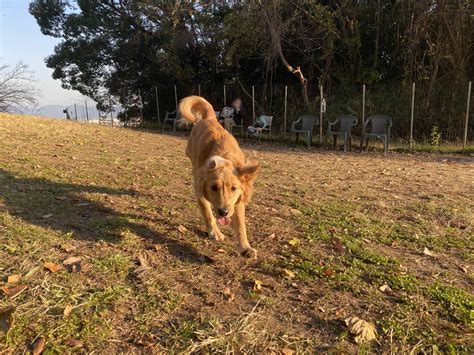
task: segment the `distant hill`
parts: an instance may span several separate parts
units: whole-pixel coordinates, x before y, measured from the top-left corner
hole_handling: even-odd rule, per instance
[[[62,111],[67,108],[71,119],[76,119],[74,105],[65,106],[59,105],[46,105],[29,112],[32,114],[45,117],[58,118],[66,119],[66,114]],[[86,109],[85,105],[76,105],[77,113],[77,120],[86,120],[87,116],[86,113]],[[99,118],[99,114],[95,106],[89,106],[87,107],[89,118],[91,121]]]

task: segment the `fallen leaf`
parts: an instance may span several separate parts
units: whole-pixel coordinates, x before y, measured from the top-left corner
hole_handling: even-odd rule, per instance
[[[295,351],[293,349],[287,348],[285,348],[281,350],[282,354],[285,355],[291,355],[295,354]]]
[[[268,238],[271,239],[275,238],[275,233],[273,233],[269,235]]]
[[[287,269],[283,269],[282,272],[283,276],[287,277],[287,278],[291,279],[295,277],[295,273]]]
[[[256,291],[261,291],[263,285],[261,281],[259,280],[254,280],[253,290]]]
[[[137,257],[138,259],[139,265],[144,267],[151,268],[153,263],[153,256],[149,253],[146,251],[142,251],[144,252],[140,252]]]
[[[217,252],[222,253],[226,252],[225,251],[224,249],[218,249]]]
[[[331,269],[326,269],[325,268],[324,273],[327,276],[331,276],[335,274],[335,270]]]
[[[63,311],[63,314],[65,318],[69,316],[72,312],[74,308],[73,306],[68,304],[68,306],[67,304]]]
[[[379,287],[379,289],[380,291],[385,292],[392,292],[391,288],[386,284],[385,284]]]
[[[320,307],[317,309],[323,313],[327,312],[326,311],[323,307]]]
[[[468,273],[468,268],[467,266],[459,265],[460,270],[464,272],[464,273]]]
[[[354,339],[356,343],[360,344],[365,342],[369,342],[376,339],[376,335],[377,333],[374,325],[364,320],[354,316],[348,318],[346,317],[345,322],[351,333],[355,335]]]
[[[63,261],[64,266],[65,265],[69,265],[80,264],[82,262],[82,258],[80,257],[72,256],[74,257],[69,257]]]
[[[46,339],[43,337],[39,337],[33,342],[32,347],[32,354],[34,355],[38,355],[42,353],[44,349],[45,343],[46,345]]]
[[[303,214],[300,210],[292,208],[290,208],[290,212],[295,216],[299,216]]]
[[[226,287],[223,291],[223,293],[226,297],[228,302],[232,302],[235,298],[235,294],[231,292],[230,288],[228,287]]]
[[[341,239],[336,237],[331,237],[331,239],[330,240],[333,246],[336,251],[342,254],[345,253],[346,249],[346,248]]]
[[[67,346],[75,348],[79,348],[83,346],[83,343],[80,341],[75,339],[69,338],[71,339],[68,339],[64,342]]]
[[[14,284],[20,281],[21,277],[21,275],[17,274],[13,274],[9,276],[8,275],[7,283],[10,284]]]
[[[20,285],[12,288],[5,287],[5,286],[0,288],[8,297],[13,298],[20,294],[21,293],[29,287],[26,285]]]
[[[61,196],[55,196],[55,199],[58,200],[62,201],[67,200],[67,196],[59,195]]]
[[[188,229],[182,225],[179,225],[177,229],[183,234],[186,234],[188,231]]]
[[[295,238],[296,239],[292,239],[288,241],[288,245],[289,244],[292,246],[296,246],[300,244],[300,240]]]
[[[80,265],[80,271],[83,272],[88,272],[92,269],[92,265],[89,263],[82,262],[78,265]]]
[[[53,216],[53,214],[47,214],[40,216],[45,219],[47,219]]]
[[[425,247],[423,251],[423,255],[424,254],[428,256],[433,257],[435,256],[429,249]]]
[[[63,268],[59,265],[55,263],[51,262],[45,262],[44,264],[44,268],[48,269],[50,272],[55,273],[62,269]]]
[[[14,319],[13,315],[16,309],[14,306],[6,306],[8,307],[1,308],[0,311],[0,336],[6,336],[13,323]]]

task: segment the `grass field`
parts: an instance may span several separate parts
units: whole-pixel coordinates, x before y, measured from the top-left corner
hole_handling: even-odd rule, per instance
[[[429,352],[471,353],[474,345],[473,213],[474,171],[473,158],[455,155],[415,154],[348,153],[243,143],[248,152],[260,160],[263,167],[248,214],[249,239],[260,255],[256,262],[238,256],[231,236],[221,245],[204,235],[192,189],[191,166],[184,153],[185,138],[148,132],[15,115],[0,114],[0,353],[20,353],[44,346],[45,353],[89,352],[201,353],[222,352],[245,353],[280,353]],[[358,344],[343,320],[353,315],[376,325],[377,341]],[[13,324],[9,327],[6,309],[12,310]]]

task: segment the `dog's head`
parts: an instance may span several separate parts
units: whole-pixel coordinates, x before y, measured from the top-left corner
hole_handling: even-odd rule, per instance
[[[230,161],[219,156],[212,156],[207,160],[206,165],[201,168],[198,174],[196,190],[198,194],[205,197],[211,204],[219,224],[227,226],[230,222],[235,209],[235,205],[239,202],[245,203],[249,201],[251,196],[253,182],[260,170],[260,164],[255,161],[248,162],[243,166],[236,166]]]

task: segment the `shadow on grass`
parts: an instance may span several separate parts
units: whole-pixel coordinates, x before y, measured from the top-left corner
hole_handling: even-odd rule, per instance
[[[0,168],[0,194],[3,198],[3,204],[0,199],[0,211],[6,211],[11,215],[19,218],[27,223],[35,225],[62,233],[72,233],[73,238],[82,240],[95,241],[103,240],[113,243],[118,243],[121,239],[117,233],[109,233],[115,229],[129,230],[136,235],[149,240],[156,244],[166,245],[170,253],[177,258],[200,264],[209,262],[207,258],[196,250],[192,245],[157,232],[151,229],[140,216],[122,213],[110,208],[99,202],[85,197],[84,194],[100,194],[110,196],[137,196],[136,192],[132,190],[122,190],[91,185],[84,185],[55,182],[42,178],[22,177]],[[154,218],[153,221],[168,225],[168,221],[163,218]]]

